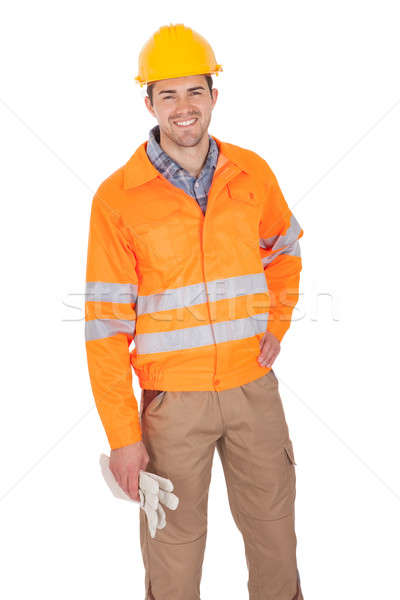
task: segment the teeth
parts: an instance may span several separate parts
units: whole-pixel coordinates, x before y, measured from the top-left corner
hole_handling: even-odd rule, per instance
[[[190,120],[181,122],[177,122],[177,125],[182,126],[186,126],[195,122],[196,119],[194,119]]]

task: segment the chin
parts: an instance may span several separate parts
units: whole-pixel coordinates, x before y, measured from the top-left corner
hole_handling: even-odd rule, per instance
[[[196,137],[187,138],[182,140],[179,140],[180,145],[186,147],[192,147],[197,145],[200,143],[201,137],[196,136]]]

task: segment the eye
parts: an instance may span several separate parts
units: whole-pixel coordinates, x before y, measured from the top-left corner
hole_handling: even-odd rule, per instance
[[[199,91],[193,91],[192,94],[195,95],[201,95],[201,92]],[[172,96],[170,95],[166,96],[164,96],[164,100],[166,100],[172,98]]]

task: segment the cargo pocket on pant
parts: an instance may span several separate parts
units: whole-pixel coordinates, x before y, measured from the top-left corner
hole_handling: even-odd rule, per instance
[[[297,464],[294,457],[293,446],[291,440],[288,440],[285,444],[284,449],[288,465],[288,478],[290,494],[294,502],[296,491],[296,476],[295,467]]]
[[[265,454],[265,458],[259,457],[258,460],[249,465],[247,470],[241,471],[239,479],[231,476],[229,484],[233,489],[234,500],[237,511],[242,515],[262,521],[271,521],[281,519],[293,513],[296,487],[295,461],[291,441],[284,438],[282,442],[274,449],[271,455]],[[229,464],[231,474],[233,469]]]
[[[288,459],[290,464],[292,465],[296,465],[297,467],[297,463],[295,461],[294,455],[292,442],[290,440],[285,444],[284,448]]]

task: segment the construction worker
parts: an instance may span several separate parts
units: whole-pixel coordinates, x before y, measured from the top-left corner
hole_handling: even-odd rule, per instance
[[[206,39],[182,23],[160,27],[140,51],[137,83],[148,86],[144,104],[158,122],[128,161],[101,183],[92,201],[87,264],[86,312],[86,344],[89,372],[95,402],[111,447],[110,468],[121,488],[137,502],[139,470],[145,470],[171,480],[180,502],[177,510],[167,512],[167,524],[153,540],[149,535],[144,510],[140,510],[140,539],[145,571],[146,600],[198,600],[207,529],[207,501],[214,451],[216,447],[224,469],[231,512],[243,537],[249,574],[248,587],[250,600],[303,600],[297,563],[294,507],[296,488],[295,459],[273,366],[297,302],[301,267],[299,239],[304,233],[288,206],[276,178],[266,161],[253,151],[222,141],[207,132],[218,95],[211,78],[223,71]],[[140,411],[132,389],[132,366],[141,386]]]

